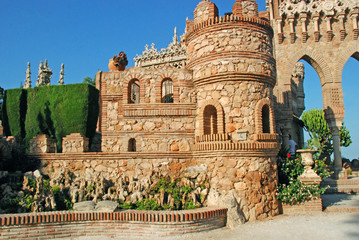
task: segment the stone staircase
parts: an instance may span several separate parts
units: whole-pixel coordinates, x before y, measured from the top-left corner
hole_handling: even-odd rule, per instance
[[[328,188],[325,193],[328,194],[346,193],[347,194],[359,194],[359,177],[350,177],[347,179],[341,179],[337,180],[330,178],[323,179],[322,183],[321,184],[322,187],[328,187]]]

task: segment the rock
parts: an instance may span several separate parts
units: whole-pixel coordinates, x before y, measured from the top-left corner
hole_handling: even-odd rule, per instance
[[[107,201],[102,201],[98,203],[97,204],[95,208],[96,211],[107,212],[113,212],[117,209],[118,205],[116,202],[105,200]]]
[[[82,202],[74,203],[74,211],[94,211],[95,209],[96,203],[92,201],[84,201]]]
[[[41,174],[39,170],[35,170],[33,174],[33,175],[37,178],[41,177]]]
[[[156,126],[155,123],[147,121],[146,121],[144,125],[143,124],[143,129],[147,131],[152,131],[154,130]]]

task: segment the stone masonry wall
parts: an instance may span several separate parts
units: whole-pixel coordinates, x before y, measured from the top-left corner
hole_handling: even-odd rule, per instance
[[[145,69],[134,67],[121,72],[102,73],[101,85],[102,109],[101,127],[102,131],[102,152],[119,152],[128,151],[129,139],[136,139],[136,151],[158,152],[179,151],[189,151],[194,142],[195,108],[195,100],[190,71],[171,67],[164,67],[160,69]],[[140,104],[128,104],[128,85],[132,79],[138,79],[140,87]],[[162,80],[171,79],[173,83],[173,103],[161,103]]]
[[[205,204],[211,206],[219,206],[229,208],[228,217],[229,225],[232,226],[241,222],[255,220],[278,214],[278,204],[275,198],[275,187],[277,182],[275,157],[264,157],[272,155],[271,153],[263,154],[263,157],[237,157],[240,153],[228,153],[222,152],[221,157],[216,153],[199,154],[195,159],[189,154],[181,154],[177,155],[167,154],[148,154],[132,153],[125,156],[116,154],[106,154],[98,155],[84,154],[71,156],[71,155],[58,157],[57,154],[43,156],[41,157],[44,167],[42,171],[50,176],[51,179],[57,179],[65,170],[74,174],[71,182],[76,182],[82,178],[91,178],[91,176],[101,176],[106,179],[117,179],[121,176],[125,176],[129,179],[134,178],[141,182],[150,177],[156,172],[160,172],[164,176],[169,176],[173,178],[182,177],[186,177],[200,182],[207,178],[209,179],[209,192],[206,199]]]
[[[207,101],[211,101],[212,100],[221,104],[225,113],[224,119],[225,125],[225,132],[231,133],[238,129],[247,130],[249,134],[249,140],[253,140],[253,134],[255,134],[255,109],[258,102],[263,99],[270,99],[272,95],[272,87],[267,84],[250,81],[234,82],[226,81],[228,82],[208,84],[198,90],[197,97],[198,106],[205,106]],[[196,135],[200,135],[199,121],[196,124]]]
[[[222,206],[226,205],[229,209],[228,216],[232,221],[250,221],[264,219],[270,216],[279,214],[278,202],[275,197],[275,189],[277,182],[276,157],[245,157],[225,156],[225,153],[223,157],[202,157],[197,160],[197,164],[203,164],[207,166],[210,174],[210,181],[211,191],[208,198],[208,206]]]

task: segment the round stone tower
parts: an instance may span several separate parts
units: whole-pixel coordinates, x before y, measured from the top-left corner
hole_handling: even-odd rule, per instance
[[[276,156],[279,148],[278,136],[275,132],[273,101],[273,90],[276,79],[276,65],[273,57],[272,40],[273,32],[268,20],[259,17],[257,3],[253,0],[236,0],[233,6],[232,11],[224,16],[218,16],[218,10],[215,4],[209,1],[201,1],[194,12],[194,20],[188,20],[186,30],[187,58],[187,68],[193,71],[193,78],[197,99],[197,112],[195,136],[195,156],[208,166],[212,175],[211,179],[212,193],[208,201],[209,205],[228,202],[230,218],[250,220],[258,219],[277,214],[278,208],[274,190],[277,182],[276,167]]]

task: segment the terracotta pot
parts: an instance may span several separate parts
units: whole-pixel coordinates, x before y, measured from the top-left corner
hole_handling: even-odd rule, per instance
[[[114,62],[113,59],[110,59],[109,62],[108,67],[110,71],[119,71],[115,65],[114,66]]]
[[[122,66],[116,67],[115,63],[114,65],[114,61],[115,60],[111,59],[110,58],[108,66],[110,71],[124,71],[126,67],[127,66]]]

